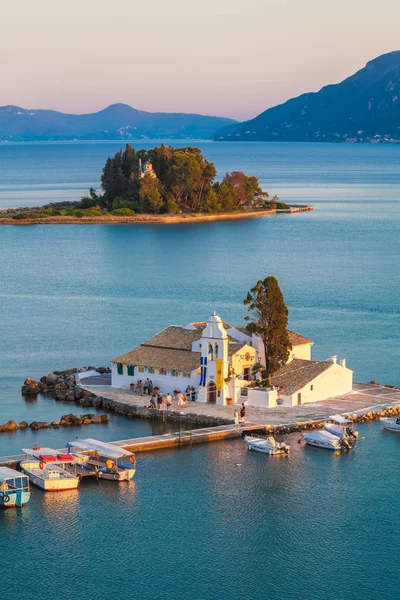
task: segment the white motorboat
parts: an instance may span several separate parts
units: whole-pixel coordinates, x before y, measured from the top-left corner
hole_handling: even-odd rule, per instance
[[[306,443],[312,446],[334,451],[340,451],[345,448],[349,449],[351,445],[349,441],[343,438],[339,438],[338,436],[331,433],[327,431],[321,430],[316,430],[308,433],[303,433],[302,436]]]
[[[7,467],[0,467],[0,507],[21,507],[29,501],[30,497],[29,479],[25,474]]]
[[[323,424],[323,429],[336,436],[340,438],[346,438],[354,440],[358,438],[358,431],[355,431],[353,421],[344,417],[340,415],[332,415],[327,422]]]
[[[59,452],[50,448],[35,448],[33,449],[21,449],[26,455],[25,459],[21,461],[20,467],[32,483],[46,491],[60,491],[77,489],[80,479],[76,473],[72,472],[75,461],[73,457],[66,453]]]
[[[288,455],[290,452],[290,446],[283,442],[279,443],[271,435],[267,438],[262,437],[254,435],[244,436],[244,440],[248,447],[248,450],[253,450],[271,455]]]
[[[382,417],[379,419],[382,424],[384,428],[390,431],[400,432],[400,419],[399,417],[395,418],[386,417]]]
[[[102,442],[91,438],[85,439],[77,439],[68,443],[68,450],[77,462],[89,468],[95,469],[96,473],[99,478],[117,481],[131,480],[134,476],[136,471],[136,460],[134,454],[114,444]]]

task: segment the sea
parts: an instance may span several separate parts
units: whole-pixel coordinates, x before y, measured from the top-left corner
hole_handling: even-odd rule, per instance
[[[290,328],[314,340],[313,358],[324,360],[335,354],[346,359],[356,381],[399,385],[400,146],[284,143],[225,143],[176,141],[174,146],[197,145],[216,166],[219,178],[236,169],[258,177],[263,188],[285,202],[314,205],[315,211],[234,221],[162,225],[45,225],[0,227],[0,420],[57,420],[65,413],[88,411],[43,397],[28,402],[19,393],[25,377],[38,378],[52,370],[104,364],[169,325],[205,319],[215,309],[227,323],[242,325],[245,314],[243,299],[258,279],[277,276],[289,310]],[[248,454],[241,439],[139,455],[135,480],[126,484],[84,481],[77,491],[51,495],[36,489],[25,509],[0,512],[0,538],[4,552],[2,571],[7,595],[19,600],[116,598],[165,600],[188,597],[196,600],[265,597],[281,600],[394,599],[399,597],[400,523],[399,435],[382,432],[378,422],[359,426],[360,440],[355,451],[341,456],[297,444],[297,436],[288,436],[294,452],[287,458]],[[0,208],[37,205],[80,198],[91,187],[100,188],[101,170],[107,157],[119,149],[121,142],[0,144]],[[0,456],[15,454],[36,442],[60,448],[71,438],[85,434],[107,441],[158,433],[173,426],[112,416],[108,424],[82,429],[26,431],[0,434]],[[150,148],[155,142],[134,142],[135,147]]]

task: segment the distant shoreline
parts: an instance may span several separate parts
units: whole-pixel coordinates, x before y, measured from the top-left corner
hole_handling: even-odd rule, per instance
[[[249,218],[253,218],[282,213],[295,213],[314,210],[313,205],[291,205],[290,209],[273,209],[254,211],[254,210],[235,213],[205,214],[201,213],[173,215],[171,214],[141,214],[130,217],[121,217],[110,214],[102,216],[80,218],[69,216],[52,216],[41,218],[37,218],[21,219],[15,220],[11,218],[0,218],[0,225],[25,225],[48,224],[116,224],[167,224],[182,223],[205,222],[228,220],[235,220]]]

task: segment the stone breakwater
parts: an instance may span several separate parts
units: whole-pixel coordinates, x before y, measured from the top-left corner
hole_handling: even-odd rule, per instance
[[[53,397],[56,401],[71,402],[75,402],[81,406],[86,407],[93,406],[92,400],[93,394],[85,391],[77,385],[76,376],[78,374],[94,371],[99,374],[107,374],[111,372],[108,367],[96,367],[91,366],[78,369],[77,368],[61,371],[54,371],[36,381],[32,379],[26,379],[21,389],[22,396],[34,396],[40,393]]]
[[[34,421],[29,424],[25,421],[18,422],[11,420],[4,424],[0,425],[0,432],[10,432],[18,430],[24,430],[29,428],[34,431],[41,429],[66,427],[96,424],[104,424],[109,422],[109,414],[97,415],[90,413],[78,416],[72,413],[64,415],[57,421],[48,422],[40,421]]]

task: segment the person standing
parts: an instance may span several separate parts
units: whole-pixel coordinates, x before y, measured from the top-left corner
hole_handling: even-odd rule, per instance
[[[234,409],[234,424],[236,428],[239,424],[239,413],[237,409]]]
[[[242,403],[242,406],[240,411],[241,423],[242,426],[245,426],[246,420],[246,408],[244,403]]]
[[[162,410],[162,398],[161,394],[158,394],[157,399],[157,405],[159,410]]]
[[[192,385],[191,390],[191,398],[192,402],[195,402],[196,400],[196,391],[194,387]]]
[[[166,402],[167,410],[169,410],[171,408],[172,404],[172,397],[170,393],[168,393],[166,397]]]

